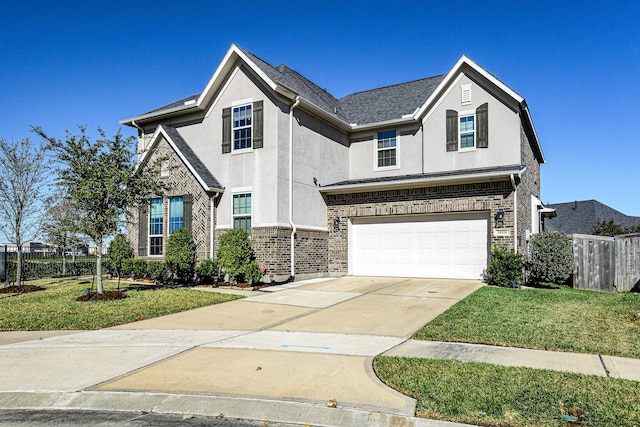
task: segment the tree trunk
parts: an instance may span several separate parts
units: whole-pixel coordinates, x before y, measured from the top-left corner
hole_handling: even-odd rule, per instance
[[[97,291],[100,295],[104,292],[103,288],[102,275],[102,243],[101,241],[97,243],[96,254],[96,267],[97,287]]]
[[[19,244],[17,244],[16,269],[16,286],[21,286],[22,282],[22,269],[23,259],[22,246]]]
[[[67,248],[63,247],[62,252],[62,276],[66,276],[66,256],[65,251],[66,253],[66,249]]]

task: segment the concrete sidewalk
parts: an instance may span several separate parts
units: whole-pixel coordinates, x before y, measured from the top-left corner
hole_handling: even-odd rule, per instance
[[[465,362],[481,362],[513,367],[525,367],[551,370],[626,379],[640,381],[640,359],[635,359],[601,355],[586,354],[514,348],[474,344],[441,342],[409,340],[383,354],[386,356],[457,360]]]
[[[453,426],[457,424],[415,418],[416,401],[385,386],[373,373],[372,364],[375,355],[445,358],[574,371],[598,375],[607,375],[634,379],[640,372],[637,360],[451,343],[420,342],[409,339],[414,331],[481,286],[481,282],[388,278],[347,277],[332,280],[297,283],[274,292],[253,292],[244,299],[96,331],[0,333],[0,360],[9,362],[0,382],[0,409],[70,409],[131,411],[228,417],[319,426],[409,426]]]

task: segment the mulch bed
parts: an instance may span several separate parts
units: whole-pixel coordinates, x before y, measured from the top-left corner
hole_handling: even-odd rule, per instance
[[[122,292],[118,291],[106,291],[101,294],[94,292],[89,292],[87,295],[83,295],[77,298],[76,297],[76,301],[106,301],[117,300],[126,298],[126,294]]]
[[[4,287],[0,288],[0,293],[6,293],[17,294],[33,292],[38,291],[45,290],[45,288],[39,286],[33,285],[23,285],[17,286],[13,285],[13,286]]]

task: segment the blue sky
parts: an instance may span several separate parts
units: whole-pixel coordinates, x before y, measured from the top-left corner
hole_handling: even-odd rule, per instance
[[[236,43],[274,65],[285,63],[337,97],[359,91],[446,73],[463,53],[503,81],[527,100],[548,163],[542,166],[542,198],[545,204],[594,198],[629,215],[640,216],[638,165],[640,158],[640,133],[634,127],[640,122],[633,110],[640,99],[640,2],[609,2],[546,1],[530,2],[453,2],[277,1],[244,2],[192,1],[16,1],[0,0],[0,137],[12,140],[30,136],[29,125],[39,125],[49,134],[63,139],[65,129],[76,132],[76,124],[86,124],[92,136],[99,125],[111,135],[121,127],[117,122],[201,91],[231,44]],[[133,129],[122,128],[124,135],[135,135]]]

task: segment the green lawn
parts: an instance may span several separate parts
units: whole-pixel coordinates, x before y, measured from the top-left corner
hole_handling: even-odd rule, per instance
[[[487,426],[640,426],[640,383],[634,381],[536,369],[505,367],[483,363],[422,359],[378,357],[373,364],[377,374],[386,384],[418,400],[417,416]],[[627,293],[610,294],[569,289],[515,289],[484,287],[455,305],[414,334],[414,339],[478,343],[518,347],[640,358],[640,295]],[[563,415],[578,416],[579,425],[563,420]]]
[[[486,286],[480,289],[426,325],[414,334],[413,339],[493,344],[494,345],[609,355],[636,358],[640,358],[640,293],[606,293],[576,290],[568,288],[554,289],[511,289]]]
[[[103,328],[187,310],[195,308],[225,302],[240,298],[239,296],[206,292],[201,292],[184,289],[148,289],[139,291],[131,289],[126,290],[127,298],[114,301],[103,301],[81,302],[75,300],[84,290],[90,286],[90,282],[73,279],[44,279],[26,282],[26,284],[43,286],[47,290],[15,295],[0,294],[0,331],[91,329]],[[105,282],[105,290],[116,290],[116,283]],[[121,290],[127,289],[125,283],[121,285]]]
[[[377,374],[389,385],[397,390],[418,400],[417,415],[421,417],[488,426],[568,426],[572,425],[591,426],[640,426],[640,384],[634,381],[526,368],[510,368],[483,363],[422,359],[378,357],[373,364]],[[562,420],[564,415],[578,416],[579,424],[571,424]]]

